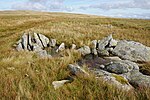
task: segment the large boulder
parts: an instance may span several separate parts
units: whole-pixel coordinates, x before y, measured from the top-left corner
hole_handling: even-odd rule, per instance
[[[126,60],[117,60],[119,61],[114,61],[110,63],[107,65],[105,65],[105,70],[106,70],[113,73],[120,74],[127,73],[133,70],[139,70],[139,68],[137,64],[133,62]]]
[[[122,58],[123,59],[134,61],[142,61],[146,62],[150,61],[150,47],[148,47],[138,42],[131,41],[121,40],[123,41],[119,41],[117,44],[117,45],[112,51],[113,54],[118,56]]]

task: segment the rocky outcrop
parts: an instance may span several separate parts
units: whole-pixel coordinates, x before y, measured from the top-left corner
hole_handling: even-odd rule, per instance
[[[150,87],[150,76],[143,75],[143,74],[139,72],[139,67],[137,63],[140,62],[146,62],[150,61],[150,47],[145,46],[142,44],[137,42],[124,40],[117,40],[113,39],[112,35],[110,35],[101,40],[93,40],[89,46],[86,45],[77,49],[77,47],[74,43],[70,48],[65,47],[65,43],[57,44],[56,39],[50,39],[47,37],[43,35],[38,33],[34,33],[34,35],[28,34],[24,34],[21,38],[16,44],[16,50],[19,51],[24,51],[22,50],[35,52],[37,54],[42,58],[52,58],[52,56],[50,55],[58,54],[66,49],[76,50],[82,54],[82,59],[78,60],[76,64],[69,64],[68,67],[72,75],[77,75],[75,76],[81,75],[88,76],[92,73],[94,74],[96,79],[101,79],[119,88],[127,91],[133,89],[133,87],[141,86],[145,86]],[[55,81],[51,84],[53,84],[55,89],[56,89],[62,86],[70,80],[63,80],[59,81]],[[86,65],[87,67],[88,72],[83,69],[82,65]]]
[[[150,47],[145,46],[142,44],[137,42],[131,41],[121,40],[123,41],[119,41],[116,46],[113,50],[112,52],[113,54],[118,56],[122,58],[123,59],[129,60],[132,61],[137,61],[135,62],[139,61],[143,61],[146,62],[150,61]]]

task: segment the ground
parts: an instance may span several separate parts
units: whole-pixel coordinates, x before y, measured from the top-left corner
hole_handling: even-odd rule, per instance
[[[68,64],[76,62],[81,56],[80,54],[74,51],[70,50],[66,50],[60,54],[63,56],[60,58],[56,57],[51,59],[41,59],[36,55],[30,52],[17,52],[13,46],[16,41],[26,32],[34,33],[33,32],[41,33],[45,35],[50,38],[55,38],[58,44],[63,42],[69,47],[71,43],[77,44],[78,47],[85,45],[89,45],[91,40],[96,39],[98,40],[101,39],[109,34],[113,33],[113,37],[116,39],[121,39],[132,40],[143,43],[145,45],[150,46],[150,20],[134,19],[128,19],[114,18],[86,15],[77,14],[55,13],[40,12],[26,11],[1,11],[0,14],[0,74],[0,98],[5,100],[24,99],[34,99],[32,100],[40,99],[60,100],[73,99],[77,100],[88,99],[98,99],[102,100],[117,99],[140,99],[150,99],[150,89],[146,89],[142,88],[136,89],[130,92],[126,92],[119,90],[114,87],[99,80],[95,80],[94,76],[88,77],[76,77],[73,83],[67,84],[63,87],[57,90],[54,89],[51,83],[54,81],[59,80],[66,78],[69,74],[67,67]],[[149,75],[150,69],[150,63],[148,62],[144,65],[140,66],[142,71]]]

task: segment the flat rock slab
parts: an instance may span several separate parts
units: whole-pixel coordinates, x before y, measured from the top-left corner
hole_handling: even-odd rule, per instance
[[[118,42],[116,47],[114,48],[112,52],[113,54],[118,56],[122,58],[122,59],[131,60],[129,61],[134,61],[138,62],[138,61],[142,62],[146,62],[150,61],[150,47],[148,47],[138,42],[130,41],[123,40]]]

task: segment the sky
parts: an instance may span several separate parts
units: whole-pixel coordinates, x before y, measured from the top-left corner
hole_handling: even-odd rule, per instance
[[[116,17],[131,18],[135,18],[150,19],[150,0],[0,0],[0,9],[1,11],[8,10],[33,10],[38,11],[57,12],[61,12],[74,13],[87,14],[105,16]]]

